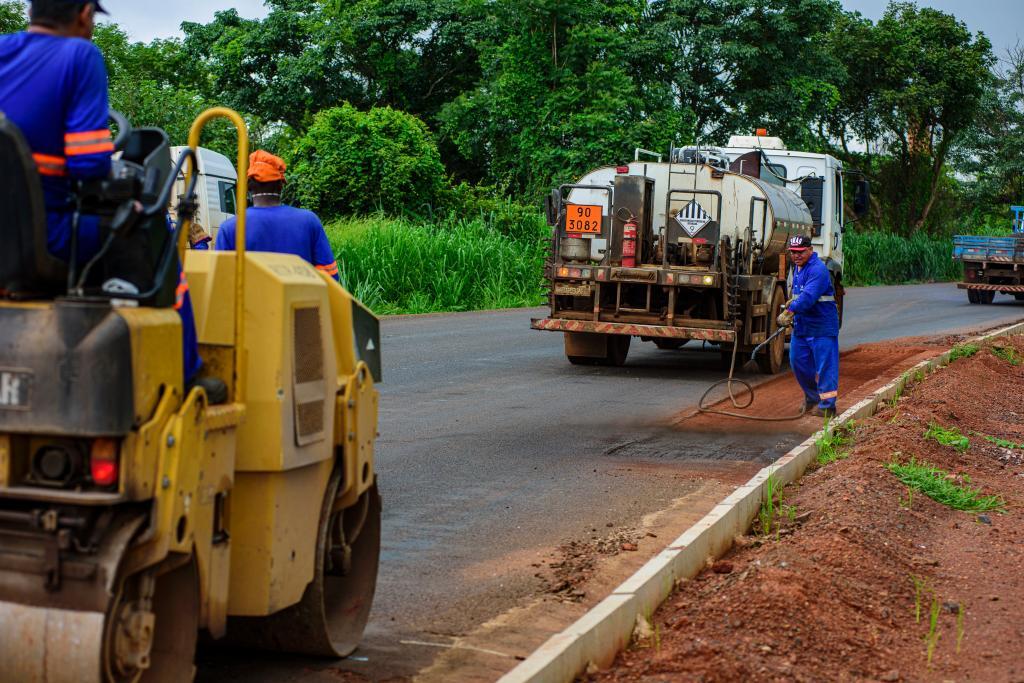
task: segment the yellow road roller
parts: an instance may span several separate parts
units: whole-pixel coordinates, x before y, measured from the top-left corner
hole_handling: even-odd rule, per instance
[[[294,255],[245,252],[245,215],[237,215],[237,252],[185,252],[196,147],[207,121],[226,116],[239,130],[237,206],[246,207],[248,138],[243,120],[231,110],[215,109],[195,121],[186,152],[173,164],[166,134],[158,129],[135,128],[119,117],[113,174],[76,188],[76,216],[100,216],[104,248],[87,263],[57,261],[48,252],[40,181],[29,149],[15,126],[0,115],[0,602],[0,681],[54,683],[190,681],[198,636],[276,651],[344,657],[355,648],[367,623],[378,571],[381,506],[374,470],[381,337],[377,318],[334,281]],[[95,282],[119,241],[142,235],[153,283],[147,291],[110,294]],[[174,305],[182,284],[181,263],[190,291],[205,374],[228,391],[214,400],[203,384],[184,386],[182,321]],[[183,171],[189,189],[175,225],[165,214],[176,177]]]

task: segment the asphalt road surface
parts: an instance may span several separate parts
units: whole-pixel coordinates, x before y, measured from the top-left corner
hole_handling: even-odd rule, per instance
[[[625,474],[616,466],[616,446],[643,432],[656,432],[668,416],[694,404],[707,385],[722,377],[717,353],[701,350],[695,341],[681,352],[665,352],[635,339],[625,368],[573,367],[564,358],[561,334],[530,330],[529,318],[544,316],[544,309],[388,318],[383,323],[384,373],[376,462],[384,504],[383,546],[377,594],[365,643],[356,657],[338,668],[379,677],[413,675],[439,653],[427,645],[464,634],[529,597],[537,588],[529,573],[493,571],[514,560],[517,552],[554,547],[595,527],[634,523],[641,515],[666,508],[674,498],[674,482],[663,477]],[[1000,294],[993,305],[972,305],[953,284],[849,289],[841,344],[845,348],[866,342],[986,328],[1024,318],[1024,304]],[[739,457],[766,462],[780,454],[778,440],[737,437],[728,443],[702,445],[703,459]],[[200,680],[228,679],[242,673],[241,664],[220,661],[200,667]],[[676,457],[672,449],[655,450],[638,458],[662,461]],[[304,666],[298,661],[259,667],[277,681],[281,666]]]

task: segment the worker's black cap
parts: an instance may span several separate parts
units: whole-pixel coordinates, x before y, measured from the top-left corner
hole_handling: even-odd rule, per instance
[[[63,4],[91,4],[95,6],[96,13],[109,14],[102,6],[98,0],[54,0],[57,2]]]
[[[788,249],[793,250],[802,250],[812,248],[812,242],[810,237],[805,235],[797,235],[790,238],[788,242]]]

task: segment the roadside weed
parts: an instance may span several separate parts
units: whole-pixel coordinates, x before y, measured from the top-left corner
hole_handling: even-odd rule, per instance
[[[957,427],[946,428],[932,421],[924,434],[925,439],[931,439],[944,446],[950,446],[961,452],[967,450],[970,444],[969,438],[960,432]]]
[[[907,498],[905,507],[909,510],[912,510],[913,500],[913,487],[907,485]],[[902,500],[899,506],[904,507]]]
[[[978,345],[970,343],[964,343],[953,347],[950,352],[949,361],[950,364],[962,358],[968,358],[978,353],[980,349]]]
[[[777,529],[778,525],[777,519],[781,514],[785,514],[782,507],[782,491],[783,487],[772,473],[765,482],[765,494],[758,512],[758,533],[763,536],[767,536]],[[795,518],[795,508],[793,508],[793,515]]]
[[[940,608],[940,604],[937,598],[933,597],[931,602],[929,626],[929,631],[925,638],[925,642],[927,645],[927,666],[930,668],[935,649],[939,640],[941,633],[938,629],[938,621]]]
[[[981,495],[980,489],[958,485],[950,474],[932,465],[923,462],[919,463],[912,457],[908,463],[901,463],[895,460],[886,465],[887,469],[903,483],[909,487],[917,489],[933,500],[954,509],[972,512],[981,512],[990,511],[1005,512],[1005,502],[1000,495]],[[962,477],[966,485],[970,483],[969,477]]]
[[[1014,366],[1017,366],[1021,364],[1021,358],[1015,349],[1011,347],[993,346],[991,349],[992,353],[998,357]]]
[[[920,623],[922,598],[923,596],[932,592],[926,579],[912,575],[909,575],[915,587],[915,623]]]
[[[848,456],[848,451],[844,448],[851,443],[855,425],[851,422],[846,425],[841,425],[831,429],[826,425],[820,438],[816,441],[817,451],[817,463],[821,466],[825,466]]]
[[[914,381],[919,383],[923,381],[926,377],[925,373],[923,369],[919,369],[914,376]]]
[[[987,441],[1003,448],[1014,450],[1024,449],[1024,444],[1014,442],[996,437],[978,434],[981,436]]]

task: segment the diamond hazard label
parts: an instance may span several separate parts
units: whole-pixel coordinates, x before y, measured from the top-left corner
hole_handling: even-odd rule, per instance
[[[711,222],[711,217],[695,199],[694,199],[681,210],[675,218],[676,221],[688,235],[692,238],[702,229]]]

